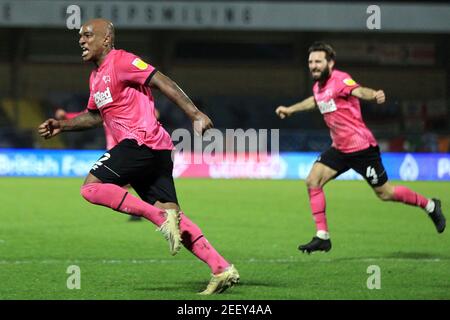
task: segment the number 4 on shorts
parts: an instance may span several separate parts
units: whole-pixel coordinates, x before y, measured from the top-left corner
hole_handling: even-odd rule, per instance
[[[372,177],[371,184],[376,184],[378,181],[378,177],[374,167],[368,166],[366,170],[366,177],[370,179]]]

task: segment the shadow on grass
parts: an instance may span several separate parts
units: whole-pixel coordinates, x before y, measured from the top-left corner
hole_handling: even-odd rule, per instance
[[[140,287],[134,289],[134,290],[139,291],[144,291],[148,292],[155,291],[166,291],[171,292],[178,291],[182,291],[199,292],[205,288],[206,288],[207,282],[178,282],[178,283],[171,285],[158,286]]]
[[[197,293],[202,291],[207,287],[208,282],[179,282],[172,285],[141,287],[133,288],[137,291],[152,292],[162,291],[169,292],[179,291],[180,292],[185,291],[193,293]],[[228,289],[226,293],[231,291],[237,288],[246,287],[261,288],[265,288],[284,287],[284,285],[272,282],[271,283],[259,281],[248,281],[242,282],[230,289]]]
[[[393,260],[415,260],[419,261],[436,260],[450,260],[450,256],[440,254],[436,254],[421,252],[393,252],[388,254],[379,256],[351,256],[334,258],[330,257],[328,260],[325,256],[323,259],[315,260],[311,259],[311,262],[331,262],[360,261]],[[300,262],[306,262],[309,260],[303,260]]]
[[[393,252],[383,257],[385,258],[398,259],[402,259],[423,260],[428,260],[435,259],[446,260],[450,260],[450,257],[440,254],[434,254],[422,252]]]
[[[279,283],[268,281],[264,282],[260,281],[255,281],[249,280],[251,281],[241,281],[238,286],[258,287],[264,287],[268,288],[279,287],[283,287],[285,286],[281,283]]]

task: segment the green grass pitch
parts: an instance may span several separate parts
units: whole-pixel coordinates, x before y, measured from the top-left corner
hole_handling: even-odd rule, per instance
[[[241,274],[241,284],[222,295],[206,297],[195,294],[207,285],[210,275],[209,268],[184,249],[175,257],[170,256],[167,243],[153,225],[147,221],[129,222],[127,216],[103,207],[88,204],[79,194],[80,179],[1,178],[0,243],[0,299],[244,299],[450,299],[450,229],[438,236],[430,219],[419,209],[395,203],[386,203],[378,200],[364,181],[333,181],[326,186],[328,220],[334,248],[328,253],[317,253],[309,256],[300,253],[296,246],[310,240],[314,233],[314,225],[310,213],[304,181],[238,180],[176,180],[180,203],[188,216],[200,226],[208,239],[227,259],[235,264]],[[448,198],[450,183],[426,182],[403,183],[424,195],[442,198],[444,212],[449,217],[450,203]],[[67,269],[72,264],[81,268],[81,289],[67,290]],[[381,270],[381,289],[368,290],[367,284],[369,265],[378,265]]]

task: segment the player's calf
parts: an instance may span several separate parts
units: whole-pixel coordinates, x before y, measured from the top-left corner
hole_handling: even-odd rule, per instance
[[[395,200],[394,197],[394,187],[387,183],[383,184],[385,185],[379,187],[375,187],[374,190],[378,198],[383,201],[391,201]]]

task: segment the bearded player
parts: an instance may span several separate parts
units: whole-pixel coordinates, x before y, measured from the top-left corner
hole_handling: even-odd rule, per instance
[[[385,103],[385,95],[383,91],[362,87],[352,79],[350,75],[334,68],[336,55],[334,49],[326,43],[316,42],[309,49],[309,57],[308,64],[314,83],[312,96],[298,103],[288,107],[280,105],[276,110],[276,114],[283,119],[295,113],[318,108],[330,130],[332,145],[329,149],[322,153],[313,166],[306,180],[312,214],[315,222],[317,233],[309,243],[299,246],[300,251],[310,253],[316,251],[329,251],[332,247],[326,217],[326,203],[323,188],[326,183],[348,170],[353,169],[364,177],[379,198],[384,201],[395,201],[422,208],[432,220],[438,233],[442,233],[446,225],[446,221],[441,209],[441,202],[437,199],[429,199],[403,186],[395,186],[390,183],[381,159],[380,150],[374,137],[363,121],[361,113],[359,99],[375,102],[379,104]]]
[[[179,251],[182,244],[198,258],[209,266],[212,272],[212,277],[207,287],[201,294],[207,295],[222,292],[239,282],[239,274],[235,267],[222,257],[207,240],[198,226],[188,219],[179,207],[172,174],[173,166],[171,152],[174,147],[170,136],[157,120],[151,88],[157,88],[186,113],[193,123],[194,131],[199,134],[212,127],[212,121],[199,110],[177,84],[132,53],[114,49],[114,27],[110,21],[103,19],[93,19],[81,26],[79,44],[82,50],[82,60],[92,62],[95,66],[90,76],[90,96],[87,107],[88,111],[72,119],[66,120],[48,119],[38,127],[39,135],[47,139],[65,131],[86,130],[103,124],[108,128],[117,144],[103,155],[92,167],[81,188],[81,195],[92,204],[101,205],[126,214],[140,216],[157,225],[169,244],[170,251],[173,256]],[[131,185],[141,199],[134,196],[120,186]]]

